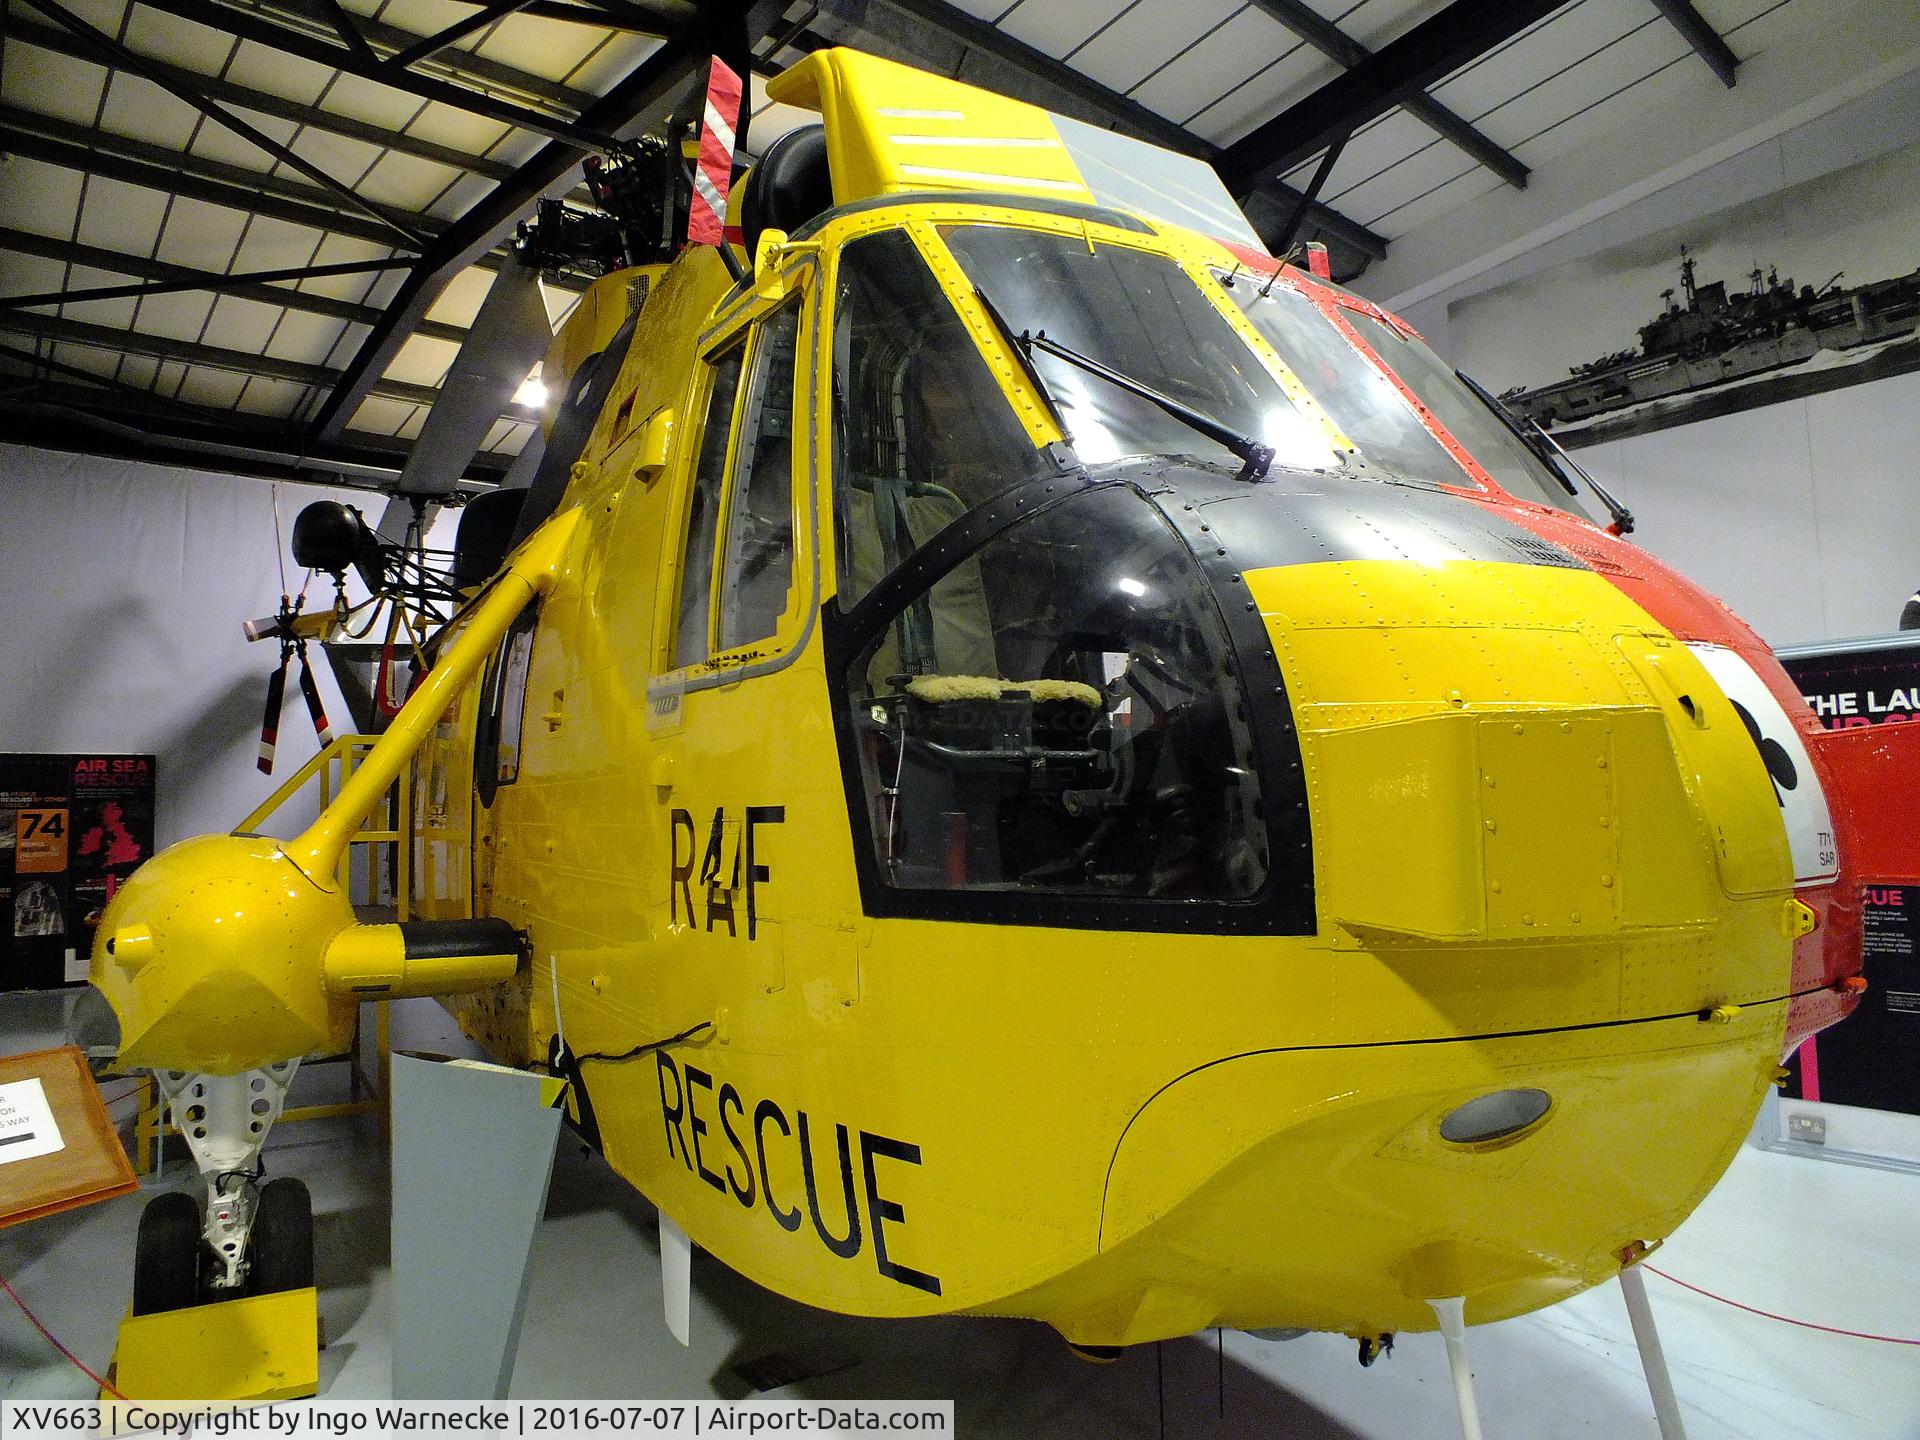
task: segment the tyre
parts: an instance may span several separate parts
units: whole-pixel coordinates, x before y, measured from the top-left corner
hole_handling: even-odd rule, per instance
[[[201,1213],[197,1202],[191,1194],[174,1192],[157,1195],[147,1204],[140,1218],[136,1243],[132,1313],[138,1315],[161,1313],[199,1304],[203,1246]]]
[[[246,1288],[249,1294],[260,1295],[307,1288],[314,1284],[312,1213],[310,1195],[303,1181],[285,1177],[270,1181],[259,1190],[249,1244],[250,1266]]]

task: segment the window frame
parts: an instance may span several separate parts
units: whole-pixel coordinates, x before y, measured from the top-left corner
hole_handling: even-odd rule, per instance
[[[732,423],[719,503],[709,607],[709,662],[726,662],[746,656],[757,659],[769,645],[778,649],[782,636],[791,632],[799,592],[801,509],[799,487],[801,472],[800,444],[806,423],[801,369],[806,359],[804,336],[808,293],[796,288],[776,304],[756,313],[747,323],[751,329]],[[732,646],[723,646],[727,571],[732,538],[743,489],[750,479],[745,448],[749,420],[756,424],[765,397],[760,388],[761,368],[770,344],[769,328],[789,311],[795,316],[792,388],[789,397],[791,468],[788,485],[790,529],[788,601],[777,618],[773,634]]]
[[[1262,299],[1270,291],[1292,294],[1322,317],[1334,334],[1353,352],[1357,364],[1374,372],[1399,399],[1411,417],[1459,471],[1459,480],[1403,476],[1380,467],[1357,438],[1354,442],[1358,455],[1371,468],[1364,478],[1382,483],[1408,483],[1473,498],[1485,498],[1490,494],[1504,494],[1496,482],[1489,490],[1484,467],[1453,437],[1398,374],[1367,343],[1348,318],[1349,314],[1370,314],[1368,308],[1337,291],[1315,290],[1294,282],[1293,273],[1283,270],[1270,285],[1256,273],[1249,272],[1244,279]],[[1223,291],[1238,282],[1227,268],[1216,264],[1210,272]],[[1262,334],[1260,339],[1286,365],[1277,347]],[[1251,321],[1251,306],[1240,310]]]
[[[837,334],[842,312],[840,271],[849,249],[863,241],[892,233],[904,236],[984,365],[1037,456],[1063,439],[1004,339],[971,300],[971,289],[959,264],[938,236],[939,219],[930,221],[875,217],[841,235],[832,252],[831,270],[821,288],[822,301],[817,312],[819,363],[827,380],[817,420],[828,454],[828,480],[823,496],[832,567],[833,606],[843,615],[864,601],[872,588],[850,601],[846,590],[852,574],[848,487],[841,407],[837,402]],[[1036,461],[1036,470],[1058,470],[1058,465]],[[1019,483],[1016,476],[1008,481],[1009,490]]]
[[[969,319],[969,329],[976,328],[972,317],[979,305],[970,297],[975,284],[960,255],[950,245],[948,232],[963,229],[1024,231],[1045,234],[1068,244],[1080,243],[1133,252],[1184,277],[1205,304],[1211,307],[1288,402],[1305,428],[1315,432],[1329,449],[1329,464],[1343,451],[1354,449],[1352,441],[1277,353],[1265,343],[1256,326],[1219,287],[1209,267],[1189,255],[1168,251],[1140,236],[1092,234],[1083,226],[1013,221],[1000,217],[968,216],[964,218],[926,221],[922,250],[937,246],[942,259],[952,268],[958,285],[940,277]],[[1113,457],[1120,460],[1162,458],[1149,454]],[[1023,367],[1017,372],[1023,389],[1030,387]],[[1006,317],[1016,328],[1030,317]],[[997,330],[991,334],[996,345],[1005,345]]]
[[[1462,382],[1471,404],[1484,409],[1495,427],[1509,437],[1524,465],[1530,458],[1552,483],[1540,483],[1540,494],[1521,493],[1492,470],[1420,396],[1369,334],[1342,315],[1341,319],[1378,365],[1408,396],[1430,428],[1471,459],[1474,470],[1496,494],[1510,502],[1558,512],[1591,522],[1591,518],[1578,503],[1579,492],[1566,477],[1554,477],[1552,465],[1533,451],[1514,424]],[[1422,336],[1409,325],[1385,311],[1336,294],[1335,302],[1342,310],[1358,316],[1407,344],[1418,344],[1432,352]],[[1436,353],[1432,358],[1456,381],[1461,377]],[[1555,495],[1556,486],[1565,493]]]
[[[491,809],[500,791],[516,783],[523,767],[526,712],[539,630],[541,604],[537,599],[526,606],[514,620],[490,656],[481,681],[474,731],[473,780],[475,793],[483,809]],[[517,723],[513,747],[513,774],[500,775],[503,726],[510,703],[517,705]],[[508,691],[516,644],[524,639],[526,661],[516,696],[510,701]]]
[[[1489,469],[1441,419],[1350,318],[1359,315],[1408,341],[1426,342],[1415,329],[1399,317],[1337,285],[1309,277],[1288,266],[1276,278],[1276,284],[1293,289],[1318,307],[1363,357],[1400,393],[1419,419],[1463,469],[1478,488],[1472,489],[1446,484],[1440,488],[1472,498],[1493,499],[1571,515],[1591,521],[1576,492],[1567,495],[1565,504],[1516,493]],[[1512,427],[1495,411],[1492,417],[1511,431]],[[1525,441],[1516,434],[1515,441],[1524,446]]]
[[[712,661],[715,625],[714,579],[730,462],[734,454],[740,418],[740,391],[752,359],[749,338],[736,330],[702,354],[699,360],[701,399],[691,409],[701,417],[697,427],[689,426],[681,465],[676,472],[679,488],[668,553],[670,573],[661,610],[661,639],[656,669],[664,673],[693,670]],[[715,499],[713,550],[707,557],[706,658],[683,663],[678,656],[686,580],[693,571],[694,558],[689,551],[690,533],[708,432],[707,424],[717,392],[720,367],[736,349],[740,352],[740,372],[734,386],[727,423],[727,439],[720,458],[720,483]]]
[[[675,493],[664,535],[652,671],[658,700],[789,664],[806,641],[818,609],[820,586],[817,537],[818,482],[817,425],[818,266],[809,255],[783,272],[778,297],[736,292],[722,299],[720,317],[696,343],[696,387],[683,413],[700,416],[700,423],[680,425],[672,471]],[[786,307],[798,305],[800,319],[795,351],[793,413],[795,456],[790,498],[794,517],[792,572],[789,600],[774,636],[726,651],[720,649],[720,588],[731,509],[736,490],[747,399],[765,336],[764,323]],[[677,658],[681,593],[691,562],[687,547],[699,462],[720,361],[735,347],[743,348],[741,376],[730,417],[712,549],[708,556],[707,657],[683,664]]]
[[[1133,480],[1086,477],[1030,480],[977,507],[889,575],[850,612],[830,611],[825,622],[824,661],[862,910],[867,916],[1125,932],[1310,936],[1319,933],[1313,832],[1296,719],[1262,619],[1251,606],[1224,603],[1245,586],[1232,560],[1200,530],[1201,520],[1178,505],[1178,492],[1150,493]],[[871,829],[872,817],[845,675],[905,602],[1011,528],[1088,492],[1126,485],[1157,510],[1186,549],[1212,595],[1252,732],[1269,857],[1263,885],[1246,899],[1169,898],[996,890],[910,888],[896,885],[884,874]]]

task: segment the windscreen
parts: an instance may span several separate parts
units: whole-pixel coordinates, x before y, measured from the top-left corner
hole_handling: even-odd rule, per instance
[[[1347,317],[1368,344],[1500,486],[1516,498],[1538,502],[1579,513],[1567,488],[1497,415],[1426,344],[1363,312],[1349,311]]]
[[[1264,286],[1257,280],[1243,277],[1228,285],[1228,292],[1296,377],[1346,435],[1356,443],[1366,470],[1409,480],[1456,486],[1477,486],[1401,393],[1308,296],[1283,284]]]
[[[1259,357],[1183,269],[1161,256],[1085,237],[1013,227],[970,225],[946,228],[942,236],[972,283],[989,298],[1013,333],[1035,332],[1222,422],[1233,431],[1276,449],[1279,464],[1308,469],[1328,467],[1336,461],[1326,434],[1294,405]],[[1238,464],[1227,448],[1122,386],[1038,349],[1032,358],[1063,417],[1074,452],[1087,464],[1140,455],[1196,455]]]

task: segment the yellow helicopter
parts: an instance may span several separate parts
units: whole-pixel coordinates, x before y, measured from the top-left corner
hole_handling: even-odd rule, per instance
[[[1785,1050],[1848,1008],[1859,904],[1816,725],[1755,635],[1659,563],[1581,509],[1571,466],[1449,369],[1400,321],[1317,275],[1271,259],[1205,166],[965,85],[840,48],[810,55],[768,92],[821,118],[773,143],[726,202],[738,237],[605,275],[547,350],[548,448],[530,490],[486,498],[499,561],[434,640],[432,666],[339,798],[300,837],[204,836],[157,855],[118,892],[100,924],[91,977],[119,1017],[123,1065],[155,1069],[211,1180],[202,1226],[218,1286],[245,1284],[263,1209],[246,1175],[295,1061],[343,1047],[360,1000],[438,994],[497,1059],[566,1075],[568,1115],[692,1243],[780,1294],[846,1314],[1031,1316],[1090,1350],[1238,1326],[1382,1335],[1433,1329],[1448,1302],[1477,1324],[1537,1309],[1617,1275],[1685,1218],[1728,1165]],[[408,924],[359,924],[336,875],[354,829],[393,784],[414,786],[416,881]]]

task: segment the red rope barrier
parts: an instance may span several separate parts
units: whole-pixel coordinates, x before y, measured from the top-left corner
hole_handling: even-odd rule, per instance
[[[1771,1320],[1817,1331],[1858,1339],[1909,1346],[1920,1346],[1920,1339],[1896,1337],[1846,1329],[1798,1319],[1757,1308],[1715,1293],[1683,1280],[1648,1264],[1643,1264],[1643,1268],[1685,1289],[1740,1310]]]
[[[112,1398],[123,1400],[127,1398],[112,1385],[83,1362],[51,1333],[13,1288],[4,1276],[0,1276],[0,1286],[35,1328],[50,1345]]]

